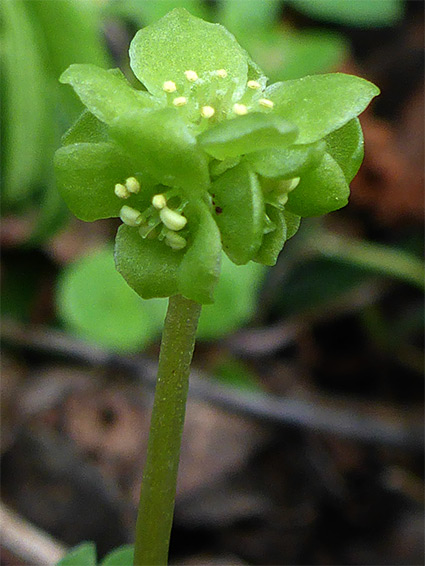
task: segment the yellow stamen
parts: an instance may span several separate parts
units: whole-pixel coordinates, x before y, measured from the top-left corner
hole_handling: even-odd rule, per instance
[[[215,113],[215,109],[213,107],[209,106],[203,106],[201,109],[201,116],[208,119],[212,117]]]
[[[162,209],[167,205],[167,201],[165,196],[162,194],[156,194],[152,199],[152,204],[157,210],[161,210]]]
[[[264,98],[260,99],[259,99],[258,103],[263,107],[265,108],[272,109],[274,106],[273,100],[272,102],[271,100]]]
[[[117,183],[114,188],[114,192],[116,196],[120,198],[125,199],[129,198],[130,194],[126,186],[122,185],[124,184]]]
[[[198,76],[196,72],[192,70],[188,70],[184,72],[186,79],[190,82],[195,82],[197,79],[198,81]]]
[[[165,238],[166,243],[174,250],[178,250],[182,249],[186,246],[187,242],[185,238],[178,234],[172,231],[166,233]]]
[[[249,80],[247,83],[248,88],[252,89],[253,90],[257,90],[261,88],[261,84],[257,81],[253,80]]]
[[[163,84],[163,90],[168,93],[172,93],[176,91],[177,89],[176,85],[174,81],[165,81]]]
[[[138,194],[140,190],[140,184],[136,178],[134,177],[130,177],[126,179],[125,185],[126,189],[131,193],[136,194]]]
[[[120,217],[123,223],[129,226],[135,227],[140,225],[142,221],[143,217],[141,213],[137,210],[128,206],[124,205],[120,211]]]
[[[186,218],[177,212],[167,207],[165,207],[160,210],[159,216],[160,215],[161,220],[166,227],[173,231],[178,231],[184,228],[187,223],[187,218]]]
[[[245,115],[249,112],[248,111],[247,107],[243,104],[235,103],[233,106],[233,112],[238,115]]]
[[[173,101],[173,105],[176,107],[181,107],[187,104],[187,98],[183,96],[179,97],[176,97]]]
[[[220,78],[226,78],[228,75],[227,71],[224,69],[220,69],[216,70],[216,75]]]

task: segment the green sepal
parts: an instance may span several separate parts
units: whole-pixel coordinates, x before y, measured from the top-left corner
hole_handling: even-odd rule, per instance
[[[80,143],[96,143],[109,141],[108,140],[107,126],[99,120],[93,114],[87,110],[84,110],[74,123],[61,138],[62,146]]]
[[[277,146],[285,146],[294,142],[297,136],[297,127],[277,115],[254,112],[230,120],[226,120],[210,128],[198,136],[198,142],[205,151],[217,159],[225,159]]]
[[[203,304],[214,303],[214,292],[220,273],[221,248],[220,233],[207,205],[201,201],[196,201],[189,204],[185,211],[191,231],[191,241],[181,263],[178,274],[178,288],[180,293],[187,298]]]
[[[321,140],[315,143],[303,145],[292,145],[288,147],[280,148],[276,148],[255,152],[247,156],[246,159],[254,170],[263,177],[270,178],[288,179],[300,176],[306,171],[315,167],[319,164],[325,151],[326,144]]]
[[[115,195],[114,188],[116,183],[124,183],[125,179],[136,174],[134,165],[129,158],[115,143],[80,143],[64,146],[55,153],[55,167],[57,183],[61,195],[72,212],[80,219],[86,221],[93,221],[99,219],[119,216],[119,212],[124,203],[132,207],[139,200],[139,195],[133,195],[128,199],[124,201]]]
[[[220,230],[224,251],[233,262],[239,265],[245,264],[255,256],[261,244],[264,226],[264,204],[262,192],[257,176],[244,162],[227,171],[213,182],[210,190],[213,202],[213,212],[215,220]]]
[[[95,543],[91,542],[85,542],[71,549],[57,564],[57,566],[82,566],[84,563],[84,566],[96,566],[97,562],[96,553],[96,548]]]
[[[159,103],[146,92],[136,90],[129,85],[123,76],[117,74],[114,69],[112,72],[90,64],[73,64],[61,75],[60,80],[63,84],[70,84],[88,110],[103,122],[109,124],[120,114],[139,108],[155,108]]]
[[[302,217],[317,216],[331,212],[340,209],[348,203],[349,192],[349,188],[343,172],[339,165],[330,154],[325,153],[321,162],[318,167],[305,173],[301,178],[299,185],[290,193],[286,208],[291,212]]]
[[[278,256],[284,245],[287,238],[287,229],[285,219],[284,212],[270,205],[266,205],[266,213],[270,220],[274,223],[275,227],[273,231],[264,234],[260,247],[254,259],[257,262],[268,266],[272,266],[276,264]]]
[[[121,224],[117,234],[115,246],[115,260],[116,268],[133,290],[145,299],[160,297],[168,297],[179,293],[177,280],[178,272],[185,250],[177,251],[172,249],[163,242],[156,239],[143,239],[136,228]]]
[[[180,115],[178,110],[173,108],[165,108],[154,111],[143,110],[122,115],[114,121],[110,131],[111,135],[134,156],[141,170],[146,170],[159,182],[167,186],[184,188],[189,192],[204,190],[209,182],[209,177],[207,161],[205,156],[198,147],[195,138],[188,128],[186,123]]]
[[[155,23],[137,32],[130,46],[130,62],[133,72],[152,94],[161,97],[165,97],[162,86],[165,81],[174,81],[180,91],[188,84],[184,74],[185,70],[194,70],[202,80],[212,75],[215,70],[224,69],[229,73],[226,78],[219,79],[217,86],[224,91],[230,88],[235,91],[234,96],[235,101],[242,95],[246,84],[247,74],[247,62],[245,54],[232,34],[219,24],[211,24],[193,16],[183,8],[176,8]]]
[[[325,138],[328,153],[332,156],[341,168],[348,183],[350,183],[357,173],[363,160],[364,154],[364,142],[362,129],[359,121],[356,117],[341,128],[330,134]]]
[[[296,143],[303,144],[312,143],[324,137],[333,131],[338,129],[364,111],[373,97],[377,96],[380,91],[375,85],[359,77],[341,73],[307,76],[299,79],[276,83],[266,89],[265,96],[274,102],[274,109],[276,113],[298,126],[300,132]]]

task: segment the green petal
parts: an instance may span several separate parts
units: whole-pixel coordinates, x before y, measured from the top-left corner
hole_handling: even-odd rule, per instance
[[[299,145],[294,145],[284,148],[274,148],[253,153],[246,157],[254,171],[264,177],[287,179],[300,176],[307,170],[316,167],[322,159],[326,146],[321,140],[313,144]]]
[[[364,142],[362,130],[359,120],[356,118],[347,123],[345,126],[328,135],[325,139],[328,153],[332,156],[341,168],[348,183],[354,178],[363,160],[364,154]]]
[[[156,111],[141,111],[124,114],[115,120],[111,128],[111,135],[117,139],[135,158],[141,170],[146,170],[161,183],[168,186],[185,188],[190,191],[203,189],[207,187],[209,180],[208,165],[204,155],[197,146],[195,138],[180,115],[178,110],[173,108],[166,108]]]
[[[287,230],[286,239],[287,241],[294,236],[297,232],[300,226],[301,217],[287,210],[284,210],[284,216]]]
[[[139,108],[154,108],[158,103],[145,92],[135,90],[128,84],[123,75],[118,75],[115,71],[111,72],[90,64],[73,64],[60,77],[61,82],[72,86],[83,103],[100,121],[110,124],[120,114]]]
[[[302,217],[317,216],[328,213],[341,208],[348,203],[349,191],[349,187],[347,183],[343,172],[338,164],[330,154],[326,153],[318,167],[306,173],[301,178],[299,185],[290,193],[286,208],[291,212]]]
[[[76,121],[62,137],[61,141],[63,145],[69,145],[79,143],[95,143],[108,141],[107,126],[87,110],[84,110]]]
[[[261,246],[254,259],[257,262],[265,265],[272,266],[276,264],[278,256],[283,247],[287,237],[287,229],[283,211],[267,204],[266,208],[266,212],[271,221],[275,224],[276,228],[272,231],[264,235],[262,241]]]
[[[211,304],[214,300],[214,292],[220,273],[220,263],[222,250],[219,231],[207,206],[201,201],[190,203],[185,212],[188,218],[188,227],[197,222],[196,228],[191,228],[193,240],[186,252],[180,266],[178,276],[178,284],[179,292],[186,297],[202,304]]]
[[[119,212],[124,202],[114,194],[115,183],[123,183],[125,179],[135,174],[135,169],[128,157],[120,148],[111,143],[78,143],[60,148],[55,154],[55,166],[57,182],[61,194],[71,211],[79,218],[86,221],[93,221],[99,219],[119,216]],[[131,206],[138,198],[137,194],[124,201]]]
[[[115,249],[115,261],[117,269],[131,287],[143,298],[148,299],[158,297],[167,297],[178,293],[177,277],[179,268],[185,250],[176,251],[157,239],[143,239],[139,234],[137,228],[121,225],[117,234]]]
[[[130,58],[131,66],[136,76],[153,95],[164,96],[162,88],[164,82],[173,80],[181,90],[187,83],[184,74],[185,70],[194,70],[201,79],[218,69],[225,69],[229,75],[219,81],[224,88],[229,87],[235,90],[235,99],[241,95],[246,84],[247,72],[247,62],[244,52],[230,32],[220,25],[206,22],[193,16],[181,8],[176,8],[154,24],[138,31],[130,46]]]
[[[335,130],[340,128],[365,110],[372,98],[378,95],[380,91],[375,85],[359,77],[340,73],[308,76],[298,79],[275,84],[267,88],[264,95],[274,102],[276,112],[284,118],[298,126],[300,132],[296,143],[305,144],[315,142]]]
[[[205,151],[217,159],[223,159],[237,156],[276,146],[284,146],[293,143],[297,136],[297,128],[289,122],[274,114],[256,113],[250,113],[230,120],[226,120],[207,130],[198,137],[198,142]]]
[[[255,256],[261,244],[264,225],[264,205],[262,191],[256,175],[249,168],[245,163],[241,164],[229,170],[218,178],[211,186],[214,210],[214,216],[220,231],[224,250],[231,260],[238,265],[246,263]]]

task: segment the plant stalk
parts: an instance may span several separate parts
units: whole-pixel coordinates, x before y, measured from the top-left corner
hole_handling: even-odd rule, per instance
[[[151,419],[147,457],[144,469],[136,528],[134,566],[166,566],[168,562],[169,539],[172,525],[182,432],[184,423],[190,368],[195,342],[195,335],[202,305],[177,295],[170,298],[162,336],[154,404]]]

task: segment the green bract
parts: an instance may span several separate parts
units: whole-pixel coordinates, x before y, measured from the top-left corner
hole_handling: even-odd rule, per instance
[[[268,265],[274,264],[286,240],[297,231],[301,217],[320,215],[340,208],[347,203],[350,183],[364,157],[362,133],[357,117],[380,91],[376,86],[358,77],[341,74],[318,75],[266,86],[267,79],[226,29],[192,16],[185,9],[175,9],[154,24],[138,32],[130,45],[130,66],[143,86],[133,89],[119,70],[107,71],[91,65],[72,65],[62,74],[61,81],[72,86],[87,109],[63,139],[63,146],[56,154],[57,179],[62,194],[70,209],[80,218],[87,221],[110,217],[120,217],[123,223],[118,232],[115,254],[117,268],[132,288],[144,298],[165,297],[179,293],[201,303],[211,303],[220,271],[221,249],[237,264],[245,264],[251,260]]]

